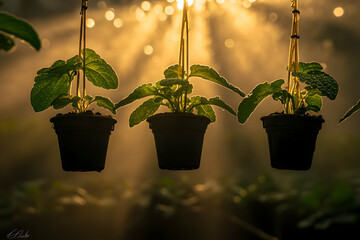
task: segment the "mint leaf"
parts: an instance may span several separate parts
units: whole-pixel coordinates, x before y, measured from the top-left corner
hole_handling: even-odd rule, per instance
[[[235,116],[236,116],[236,112],[228,105],[220,99],[220,97],[216,96],[218,97],[211,98],[208,100],[208,104],[210,105],[214,105],[222,108],[230,113]]]
[[[144,84],[135,89],[129,96],[125,98],[115,105],[115,109],[124,106],[133,102],[137,100],[148,96],[155,95],[157,94],[157,89],[150,83],[146,84]]]
[[[86,68],[85,74],[88,80],[94,84],[96,86],[106,89],[116,89],[118,86],[118,80],[117,76],[115,72],[110,65],[105,62],[96,52],[90,49],[86,49],[85,52],[85,70]],[[68,60],[69,62],[73,62],[74,58]]]
[[[310,110],[315,112],[319,112],[321,110],[322,104],[322,100],[321,96],[317,94],[312,94],[314,95],[308,95],[305,99],[306,104],[307,102],[306,110]]]
[[[160,102],[154,98],[150,98],[152,99],[147,100],[131,113],[129,120],[129,126],[132,127],[136,125],[145,120],[152,115],[157,111],[161,104],[161,102]]]
[[[239,105],[238,108],[238,121],[243,124],[245,123],[251,114],[256,108],[260,102],[261,102],[267,97],[275,93],[281,93],[282,95],[282,90],[281,85],[285,84],[283,79],[279,79],[269,84],[268,82],[263,83],[258,85],[253,89],[251,93],[247,95]]]
[[[327,96],[330,100],[335,100],[336,97],[338,92],[338,85],[335,79],[334,79],[329,75],[323,72],[314,72],[307,74],[302,73],[298,72],[293,72],[292,75],[298,77],[300,81],[309,85],[314,88],[319,90],[323,95]]]
[[[315,62],[307,63],[299,62],[298,69],[299,70],[298,72],[306,74],[308,73],[315,72],[320,72],[324,69],[323,68],[320,63]]]
[[[0,50],[8,51],[12,49],[13,48],[15,44],[14,40],[7,36],[1,33],[0,34]]]
[[[170,66],[166,69],[165,68],[164,75],[166,79],[171,78],[178,78],[179,66],[180,65],[177,64]],[[181,73],[180,76],[181,78]]]
[[[216,117],[215,113],[213,109],[210,105],[198,105],[196,106],[195,107],[196,111],[197,109],[197,114],[201,116],[204,116],[210,119],[211,122],[215,122],[216,121]]]
[[[340,120],[339,123],[343,122],[345,120],[360,109],[360,100],[348,110]]]
[[[237,93],[241,96],[244,97],[245,95],[240,89],[234,86],[227,82],[227,80],[219,75],[214,69],[207,66],[201,65],[195,64],[197,65],[192,65],[190,68],[191,72],[189,76],[190,77],[199,77],[206,80],[216,83],[233,91]]]
[[[116,114],[115,106],[113,102],[109,99],[101,96],[97,96],[93,99],[95,100],[91,100],[92,102],[96,102],[97,105],[104,108],[109,110],[110,111],[114,114]]]
[[[35,83],[31,91],[31,104],[35,111],[35,112],[39,112],[44,110],[50,107],[56,98],[61,95],[67,94],[70,84],[71,79],[68,74],[62,74],[58,71],[50,71],[65,65],[64,61],[57,61],[49,68],[44,68],[38,72],[39,76],[35,77]]]
[[[40,50],[41,46],[41,43],[39,38],[37,34],[31,25],[24,20],[17,17],[13,15],[11,15],[7,13],[1,12],[0,15],[0,31],[10,34],[29,43],[31,46],[37,50]]]

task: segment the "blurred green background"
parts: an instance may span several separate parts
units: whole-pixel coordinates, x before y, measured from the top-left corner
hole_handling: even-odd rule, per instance
[[[360,225],[360,113],[340,125],[336,124],[345,111],[360,98],[359,68],[360,64],[359,2],[347,0],[300,1],[300,60],[320,62],[339,83],[341,89],[335,102],[325,99],[322,113],[325,123],[319,134],[312,169],[307,172],[274,170],[270,166],[266,134],[259,117],[281,110],[281,105],[266,99],[244,126],[238,124],[235,118],[217,109],[217,122],[208,126],[205,137],[200,170],[171,172],[158,169],[153,135],[145,122],[130,130],[127,118],[139,103],[120,109],[115,117],[118,122],[110,138],[106,167],[102,173],[75,173],[62,171],[56,136],[48,119],[59,112],[52,109],[35,114],[30,105],[30,93],[37,70],[48,66],[58,59],[66,59],[77,54],[80,1],[16,0],[5,0],[2,9],[28,20],[38,32],[42,42],[42,48],[39,53],[19,41],[11,53],[0,52],[0,87],[1,91],[0,112],[0,239],[7,239],[7,234],[18,228],[30,233],[29,239],[195,239],[360,239],[360,234],[356,230]],[[258,83],[286,77],[286,67],[291,21],[290,0],[195,0],[190,9],[190,62],[213,66],[222,75],[247,93]],[[116,71],[119,77],[119,88],[110,92],[110,98],[116,102],[129,94],[137,85],[161,79],[163,69],[177,61],[181,14],[174,1],[150,1],[150,9],[142,1],[120,0],[105,1],[89,0],[87,45],[101,55]],[[235,108],[241,100],[237,96],[210,83],[194,81],[196,93],[207,96],[220,95]],[[104,95],[109,93],[90,87],[89,91]]]

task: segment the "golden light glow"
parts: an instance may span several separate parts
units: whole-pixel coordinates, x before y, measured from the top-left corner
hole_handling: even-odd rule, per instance
[[[165,13],[168,15],[173,15],[175,10],[174,9],[172,6],[169,6],[165,7]]]
[[[118,18],[117,18],[115,19],[114,20],[113,25],[117,28],[121,28],[123,26],[123,22],[122,19]]]
[[[160,4],[156,4],[154,8],[154,13],[157,14],[161,14],[163,11],[163,6]]]
[[[151,55],[153,52],[153,47],[150,45],[146,45],[144,48],[144,53],[147,55]]]
[[[222,4],[226,1],[224,0],[217,0],[215,1],[219,4]]]
[[[145,11],[149,11],[151,7],[151,5],[149,1],[143,1],[141,4],[141,8]]]
[[[184,5],[184,0],[177,0],[177,5],[178,9],[182,10]],[[186,0],[188,4],[189,7],[193,4],[194,0]]]
[[[114,11],[110,10],[108,10],[107,12],[106,10],[105,17],[108,21],[112,21],[115,17],[115,15]]]
[[[163,12],[161,12],[158,16],[159,20],[162,21],[166,21],[167,17],[167,15]]]
[[[247,0],[252,3],[256,2],[256,0]]]
[[[86,26],[89,28],[93,28],[95,25],[95,20],[91,18],[87,18],[86,22]]]
[[[167,2],[172,3],[176,0],[167,0]]]
[[[243,1],[242,5],[244,6],[242,7],[249,8],[250,8],[252,4],[251,2],[247,1]]]
[[[340,17],[343,16],[344,12],[344,9],[341,7],[336,7],[333,12],[333,13],[336,17]]]
[[[140,22],[145,20],[146,16],[144,12],[141,8],[137,8],[135,12],[136,19],[139,21],[140,21]]]

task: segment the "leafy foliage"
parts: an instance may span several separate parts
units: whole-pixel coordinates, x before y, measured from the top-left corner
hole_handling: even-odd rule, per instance
[[[216,83],[233,91],[242,96],[243,92],[238,88],[230,84],[213,69],[206,66],[198,65],[194,65],[190,67],[191,71],[188,78],[185,79],[179,78],[179,65],[172,65],[165,70],[164,73],[165,78],[153,84],[150,83],[139,86],[129,95],[115,105],[115,109],[126,105],[143,98],[153,96],[153,97],[141,104],[130,116],[129,123],[130,127],[137,125],[152,115],[162,106],[169,108],[171,112],[182,112],[195,113],[209,118],[213,123],[216,119],[215,113],[211,105],[220,107],[232,114],[236,116],[236,112],[231,107],[221,100],[219,96],[209,99],[199,96],[186,97],[193,92],[193,86],[189,81],[189,77],[196,77]]]
[[[238,110],[238,121],[243,124],[245,123],[250,115],[265,98],[271,95],[275,101],[279,101],[284,105],[284,109],[288,109],[285,106],[289,105],[295,115],[302,115],[309,111],[317,112],[321,110],[322,104],[322,96],[327,96],[330,100],[335,100],[338,92],[338,84],[331,76],[323,72],[320,64],[315,62],[307,63],[300,62],[298,68],[298,72],[294,72],[294,66],[292,69],[292,76],[298,78],[300,82],[307,85],[304,90],[299,93],[293,90],[289,92],[287,89],[283,89],[280,87],[284,84],[284,80],[280,79],[270,83],[266,82],[258,85],[253,89],[251,93],[247,95],[239,105]]]
[[[115,105],[108,98],[97,96],[94,98],[88,95],[83,98],[71,95],[71,86],[77,71],[82,70],[82,66],[83,56],[79,63],[78,56],[74,56],[66,61],[60,60],[56,61],[51,67],[40,69],[37,73],[37,77],[35,77],[35,83],[31,92],[31,103],[35,111],[38,112],[45,110],[52,106],[56,109],[59,109],[71,104],[75,110],[81,112],[86,111],[90,104],[95,103],[99,106],[107,109],[113,113],[115,113]],[[118,79],[115,72],[104,60],[91,49],[85,49],[85,75],[89,81],[93,83],[96,86],[108,89],[113,89],[118,87]]]
[[[2,33],[7,33],[27,42],[36,50],[40,50],[41,46],[41,43],[38,35],[31,25],[24,20],[19,18],[15,16],[4,12],[0,12],[0,49],[7,51],[11,50],[15,44],[13,40],[8,36]]]
[[[340,120],[339,123],[343,122],[345,120],[360,109],[360,100],[348,110]]]

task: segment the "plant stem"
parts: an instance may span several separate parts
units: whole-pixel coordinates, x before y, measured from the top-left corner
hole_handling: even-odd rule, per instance
[[[299,46],[298,42],[299,38],[299,19],[298,0],[291,0],[292,4],[292,10],[293,16],[292,20],[291,37],[290,42],[287,75],[288,91],[292,96],[296,95],[296,99],[297,99],[296,103],[294,102],[295,98],[287,98],[284,109],[286,114],[293,114],[299,106],[301,101],[300,100],[301,95],[300,94],[300,87],[299,78],[291,76],[291,72],[298,72],[299,56]]]
[[[189,68],[189,37],[188,32],[189,34],[188,13],[188,4],[186,0],[184,0],[181,31],[180,48],[179,59],[178,78],[184,79],[188,80]],[[181,104],[179,103],[179,111],[185,112],[186,110],[187,98],[187,90],[185,90],[184,94],[181,94],[180,100]],[[182,108],[181,110],[181,106],[183,104]]]

